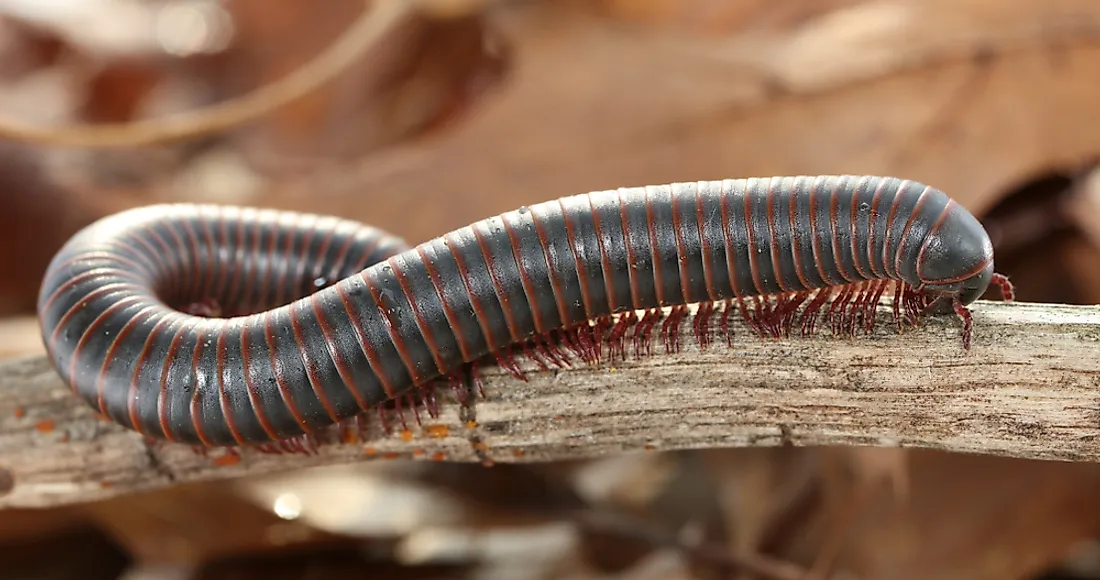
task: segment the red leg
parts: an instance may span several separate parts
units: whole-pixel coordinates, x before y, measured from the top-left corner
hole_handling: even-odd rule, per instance
[[[483,383],[478,372],[478,366],[474,364],[470,366],[470,376],[474,386],[475,386],[478,394],[483,400],[486,396]]]
[[[879,282],[873,298],[867,307],[867,311],[865,317],[865,328],[867,333],[871,333],[874,329],[877,318],[877,308],[885,291],[890,283],[884,280]]]
[[[575,353],[581,360],[587,364],[595,364],[597,360],[597,355],[593,352],[594,348],[591,340],[591,327],[588,322],[581,322],[563,331],[563,334],[568,337],[568,342]]]
[[[728,347],[732,347],[732,336],[729,329],[729,317],[733,306],[731,300],[725,300],[719,323],[721,333],[725,338]]]
[[[404,400],[404,396],[398,396],[391,400],[394,402],[394,409],[401,423],[403,430],[408,430],[408,427],[403,408]]]
[[[418,427],[422,427],[422,423],[421,418],[418,401],[416,399],[416,389],[410,389],[405,396],[406,402],[409,407],[413,411]]]
[[[506,348],[493,353],[499,365],[510,373],[513,377],[526,382],[527,378],[516,362],[511,352]]]
[[[743,298],[739,297],[737,299],[738,307],[742,317],[748,325],[762,336],[764,335],[757,319],[753,317],[746,305]]]
[[[581,337],[581,344],[583,344],[585,353],[589,364],[599,364],[599,354],[601,354],[601,345],[596,339],[596,327],[589,322],[582,322],[581,326],[576,328],[577,336]]]
[[[992,277],[992,283],[998,286],[1002,297],[1002,301],[1010,302],[1015,300],[1014,286],[1009,280],[1007,276],[995,272]]]
[[[381,404],[376,407],[379,420],[383,430],[384,434],[388,436],[392,434],[392,427],[390,423],[387,410],[386,405]]]
[[[710,330],[709,326],[710,318],[714,310],[714,302],[701,302],[699,306],[698,310],[693,320],[693,328],[695,336],[701,350],[705,350],[709,346],[710,340]]]
[[[894,281],[895,289],[892,307],[894,320],[896,324],[898,333],[902,333],[902,319],[900,311],[902,303],[904,283],[900,281]]]
[[[753,325],[758,332],[761,338],[766,338],[768,333],[768,323],[763,310],[766,302],[758,295],[752,297],[754,305],[752,312],[754,321]]]
[[[542,355],[538,351],[536,344],[533,340],[526,340],[521,343],[521,347],[524,357],[536,364],[540,370],[545,372],[551,370]]]
[[[592,327],[592,335],[596,356],[597,363],[602,357],[603,346],[606,340],[605,337],[609,330],[613,330],[612,316],[602,316],[597,319]],[[608,343],[609,349],[609,360],[613,360],[615,355],[611,352],[610,343]]]
[[[638,326],[634,327],[634,334],[630,338],[634,345],[634,352],[635,358],[640,358],[652,352],[652,342],[653,338],[650,332],[661,318],[662,314],[660,308],[650,308],[643,314],[638,322]]]
[[[536,349],[541,355],[559,369],[567,366],[571,366],[568,360],[553,341],[548,332],[544,334],[536,334],[534,338]]]
[[[853,285],[844,285],[840,293],[832,303],[826,314],[826,318],[829,322],[834,335],[839,335],[843,326],[843,320],[845,311],[852,294],[853,289]]]
[[[628,311],[620,316],[608,336],[609,348],[609,360],[614,361],[617,353],[621,356],[622,360],[626,361],[626,334],[631,326],[638,323],[638,319],[635,311]]]
[[[687,310],[686,306],[679,305],[672,308],[668,317],[662,324],[661,330],[665,345],[667,354],[679,351],[679,334],[682,321],[686,314]]]
[[[963,344],[965,350],[969,350],[971,345],[972,331],[973,322],[970,311],[964,306],[960,300],[956,297],[953,301],[953,308],[955,312],[963,321]]]
[[[805,305],[809,305],[815,296],[814,290],[807,290],[799,293],[799,299],[796,301],[795,306],[789,313],[787,317],[787,327],[788,336],[793,329],[796,323],[800,324],[800,320],[798,319],[799,311]]]
[[[860,282],[854,286],[852,298],[848,306],[849,307],[843,319],[844,323],[843,333],[854,338],[857,322],[857,317],[862,313],[864,306],[869,294],[869,283],[865,282]]]
[[[834,290],[830,287],[826,287],[818,290],[816,294],[804,311],[799,321],[803,337],[814,334],[817,319],[820,314],[820,310]]]

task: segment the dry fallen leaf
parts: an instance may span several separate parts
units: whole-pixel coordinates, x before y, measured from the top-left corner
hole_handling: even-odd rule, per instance
[[[1100,46],[1092,46],[1086,32],[1066,32],[1053,47],[1044,31],[1065,9],[1044,16],[1039,5],[1015,3],[1016,17],[1000,13],[995,20],[1014,33],[1007,39],[980,25],[981,20],[955,2],[922,4],[914,30],[932,30],[937,19],[954,21],[954,42],[940,46],[926,33],[871,37],[881,56],[868,63],[841,55],[839,46],[863,55],[870,40],[837,44],[830,69],[811,57],[827,44],[824,24],[799,28],[799,34],[775,35],[763,47],[734,40],[662,39],[634,30],[626,31],[570,10],[520,5],[494,19],[514,42],[523,69],[477,115],[432,140],[376,151],[350,172],[318,174],[273,185],[262,203],[284,207],[321,209],[388,228],[416,242],[500,211],[587,190],[673,181],[779,174],[867,173],[909,176],[943,188],[979,215],[989,210],[1006,190],[1051,169],[1082,163],[1100,151],[1100,135],[1079,123],[1093,113],[1100,93],[1090,78],[1100,62]],[[1100,21],[1100,7],[1083,1],[1072,3],[1079,22]],[[959,13],[973,15],[959,24]]]
[[[336,82],[320,87],[308,96],[271,114],[255,127],[242,128],[239,145],[264,170],[282,173],[287,167],[308,166],[317,160],[349,159],[438,130],[477,106],[507,71],[509,64],[506,42],[487,26],[481,13],[470,8],[467,12],[409,18],[389,32],[381,49],[370,52]],[[229,54],[226,88],[241,93],[272,82],[296,70],[321,51],[362,12],[362,0],[340,0],[326,3],[326,11],[317,11],[313,3],[300,1],[282,3],[276,12],[263,0],[233,0],[228,7],[239,25],[235,43]]]

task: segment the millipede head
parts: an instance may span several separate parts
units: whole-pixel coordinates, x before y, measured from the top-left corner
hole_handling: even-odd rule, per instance
[[[959,283],[960,287],[958,291],[959,300],[964,305],[969,304],[979,299],[986,291],[990,285],[994,275],[994,266],[991,259],[985,268],[972,276],[964,279]]]
[[[979,221],[961,206],[951,202],[945,210],[940,220],[934,225],[916,258],[916,272],[921,282],[921,289],[932,294],[957,297],[963,305],[970,304],[984,295],[994,278],[993,250],[991,240]]]
[[[956,300],[963,305],[967,305],[981,298],[990,286],[994,275],[992,261],[987,266],[969,277],[940,283],[925,283],[920,290],[936,303],[929,307],[929,311],[941,314],[950,313],[954,308],[954,304]]]

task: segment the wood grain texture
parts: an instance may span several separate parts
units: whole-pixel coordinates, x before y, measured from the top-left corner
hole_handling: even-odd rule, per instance
[[[981,302],[975,304],[975,339],[971,353],[962,351],[958,321],[950,317],[929,318],[919,328],[897,335],[884,308],[875,334],[853,340],[825,335],[783,340],[759,340],[737,321],[732,350],[720,343],[700,352],[686,324],[681,354],[659,354],[622,363],[535,374],[525,384],[491,367],[484,374],[487,398],[476,402],[476,425],[470,427],[456,404],[446,404],[439,419],[424,418],[424,426],[384,437],[377,422],[369,425],[366,442],[328,445],[316,456],[273,456],[244,451],[238,461],[199,456],[187,446],[147,443],[138,435],[100,419],[68,390],[43,358],[31,357],[0,364],[0,470],[11,478],[11,490],[0,490],[0,507],[52,505],[79,502],[182,483],[314,466],[391,458],[479,462],[478,447],[494,462],[542,461],[583,458],[632,451],[784,445],[894,445],[1027,458],[1093,461],[1100,457],[1100,356],[1100,307]]]

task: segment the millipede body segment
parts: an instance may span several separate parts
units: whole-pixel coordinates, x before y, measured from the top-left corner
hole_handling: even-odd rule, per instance
[[[152,437],[204,446],[257,446],[293,439],[360,416],[490,356],[519,376],[512,354],[517,348],[545,368],[601,359],[603,350],[624,355],[628,339],[638,352],[647,351],[650,332],[660,331],[672,349],[688,304],[699,304],[694,320],[695,336],[707,343],[714,315],[728,337],[728,315],[738,313],[763,335],[785,336],[795,327],[810,333],[825,318],[838,333],[873,327],[877,303],[892,291],[898,326],[938,303],[964,319],[964,345],[970,344],[969,304],[995,282],[1011,300],[1011,284],[993,270],[992,246],[979,221],[941,191],[913,181],[871,176],[809,176],[714,181],[628,188],[570,196],[490,217],[411,248],[385,231],[345,220],[306,214],[205,205],[157,205],[125,211],[86,227],[61,249],[46,273],[38,302],[42,333],[52,363],[74,391],[111,420]]]

